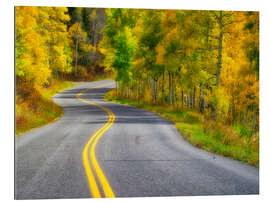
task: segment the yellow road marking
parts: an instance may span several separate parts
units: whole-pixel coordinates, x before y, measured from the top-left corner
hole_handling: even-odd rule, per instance
[[[85,100],[79,97],[82,95],[82,94],[92,89],[104,86],[106,85],[100,85],[84,90],[77,94],[77,98],[83,102],[96,106],[102,109],[108,113],[109,117],[109,119],[106,124],[95,133],[88,142],[85,147],[83,151],[83,162],[85,169],[86,174],[88,179],[90,190],[94,198],[101,198],[101,195],[96,182],[95,178],[91,169],[90,164],[88,158],[88,151],[91,144],[92,144],[90,151],[90,160],[92,161],[94,170],[96,171],[98,177],[103,189],[105,196],[106,197],[111,198],[115,197],[113,191],[110,186],[108,181],[102,171],[95,156],[95,148],[97,143],[99,139],[102,135],[113,123],[115,119],[113,112],[109,109],[101,105]]]
[[[102,184],[104,192],[106,197],[110,198],[115,197],[115,196],[110,186],[108,181],[105,176],[102,172],[101,168],[100,168],[98,163],[95,157],[95,147],[99,139],[106,130],[113,124],[115,116],[109,111],[106,112],[111,113],[112,117],[112,120],[108,126],[100,133],[99,134],[93,143],[92,147],[91,148],[90,154],[94,168],[95,168],[98,176]]]

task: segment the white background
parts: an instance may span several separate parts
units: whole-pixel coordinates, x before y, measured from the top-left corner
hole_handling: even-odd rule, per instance
[[[44,0],[4,0],[4,4],[1,0],[1,30],[1,44],[0,79],[1,83],[0,88],[1,111],[0,134],[0,202],[9,202],[14,201],[14,6],[19,5],[44,6],[66,6],[81,7],[138,8],[183,9],[210,10],[227,10],[260,11],[260,195],[236,196],[217,196],[185,197],[138,198],[97,199],[43,200],[45,202],[49,201],[58,202],[116,202],[138,202],[196,202],[206,202],[210,203],[223,202],[243,202],[247,203],[252,202],[270,202],[270,188],[269,184],[270,178],[269,156],[270,140],[269,128],[270,124],[269,113],[270,99],[269,95],[270,89],[270,77],[269,72],[270,68],[268,59],[270,58],[269,49],[269,41],[270,35],[269,31],[270,21],[270,7],[265,0],[197,0],[136,0]],[[33,203],[39,200],[31,200]],[[23,202],[31,202],[27,200]]]

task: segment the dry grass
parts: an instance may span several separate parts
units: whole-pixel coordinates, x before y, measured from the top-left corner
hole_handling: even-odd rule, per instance
[[[53,81],[50,86],[50,87],[42,89],[41,91],[37,91],[34,89],[26,85],[22,85],[19,87],[17,87],[16,102],[16,125],[15,123],[16,131],[16,135],[23,133],[32,129],[49,123],[55,120],[60,117],[63,113],[63,109],[51,100],[51,96],[61,91],[70,87],[74,86],[74,84],[67,82],[61,82]]]

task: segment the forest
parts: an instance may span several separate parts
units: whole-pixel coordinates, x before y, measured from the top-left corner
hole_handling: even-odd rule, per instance
[[[101,77],[115,79],[117,88],[106,97],[111,100],[148,106],[152,111],[156,106],[158,113],[170,113],[177,122],[191,120],[188,124],[190,129],[182,124],[179,128],[186,139],[192,142],[192,133],[196,133],[198,129],[193,129],[194,122],[201,126],[202,131],[214,139],[219,140],[225,145],[238,146],[242,148],[246,147],[246,151],[234,158],[243,160],[258,166],[259,148],[259,13],[250,11],[163,10],[152,9],[82,8],[50,7],[16,7],[16,45],[15,49],[16,61],[16,128],[20,132],[24,132],[33,119],[33,127],[40,125],[34,115],[41,114],[41,123],[49,122],[62,113],[53,114],[61,109],[53,105],[48,95],[44,100],[44,94],[51,95],[55,90],[72,86],[71,81],[91,81]],[[204,145],[202,140],[193,140],[196,146],[212,151],[230,156],[234,155],[211,148],[212,143]],[[27,117],[24,109],[28,109],[32,114]],[[214,129],[216,133],[207,133]],[[47,108],[51,108],[49,116]]]

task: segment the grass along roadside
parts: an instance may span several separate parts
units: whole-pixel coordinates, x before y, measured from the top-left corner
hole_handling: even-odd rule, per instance
[[[144,103],[138,103],[137,101],[133,101],[115,97],[115,89],[106,93],[104,98],[109,101],[122,104],[134,106],[148,110],[154,112],[167,119],[175,123],[175,125],[178,130],[184,137],[187,141],[196,146],[207,151],[211,152],[228,157],[230,157],[236,160],[242,161],[254,166],[259,167],[259,135],[258,133],[251,136],[246,136],[245,132],[245,127],[238,125],[234,127],[222,125],[213,121],[207,121],[199,114],[195,112],[189,111],[185,111],[177,110],[167,105],[156,105]]]
[[[56,120],[62,116],[63,112],[63,108],[58,105],[52,101],[51,97],[56,94],[68,88],[75,86],[75,84],[68,82],[53,81],[49,88],[44,88],[38,93],[34,93],[29,96],[25,99],[20,95],[16,93],[16,123],[15,127],[16,131],[16,135],[19,135],[30,130],[44,125]]]

